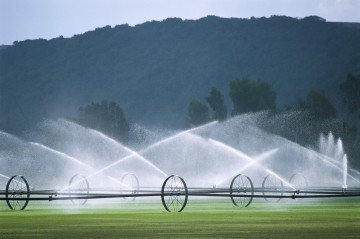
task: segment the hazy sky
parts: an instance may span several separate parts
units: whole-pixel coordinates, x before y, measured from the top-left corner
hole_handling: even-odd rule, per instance
[[[311,15],[317,15],[324,18],[328,21],[355,22],[360,22],[360,0],[0,0],[0,44],[12,44],[14,40],[19,40],[43,38],[48,39],[60,36],[68,37],[107,25],[113,26],[126,23],[134,25],[151,20],[161,20],[171,17],[179,17],[183,19],[197,19],[209,15],[214,15],[226,17],[248,18],[252,16],[258,17],[276,15],[285,15],[300,18]]]

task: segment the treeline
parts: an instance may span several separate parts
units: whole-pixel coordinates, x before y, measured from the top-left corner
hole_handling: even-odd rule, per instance
[[[288,106],[282,110],[277,109],[276,104],[276,93],[272,88],[270,84],[261,80],[251,80],[246,77],[229,82],[229,96],[233,104],[232,110],[228,111],[224,99],[224,95],[217,88],[213,87],[208,96],[203,99],[195,99],[190,101],[188,105],[188,115],[187,117],[188,127],[192,127],[207,123],[212,120],[224,120],[228,117],[244,113],[255,112],[265,110],[271,110],[274,114],[288,110],[301,110],[308,113],[309,119],[314,121],[325,120],[338,117],[338,113],[331,99],[325,92],[312,90],[307,95],[304,99],[299,98],[297,104],[293,106]],[[85,126],[97,129],[121,141],[125,142],[128,140],[129,126],[122,108],[117,103],[104,100],[99,103],[91,103],[83,107],[79,107],[79,117],[75,120]],[[345,115],[340,116],[343,123],[344,136],[351,136],[354,140],[357,136],[357,128],[360,118],[360,75],[354,75],[349,73],[344,81],[339,86],[344,108],[346,109]]]
[[[233,104],[233,109],[230,114],[233,115],[250,112],[255,112],[263,110],[275,110],[276,106],[276,93],[272,89],[269,83],[260,80],[252,81],[247,78],[244,78],[235,80],[229,82],[229,95]],[[223,120],[227,118],[227,109],[224,102],[224,96],[219,90],[213,87],[208,97],[205,98],[208,105],[200,100],[191,100],[188,106],[188,122],[189,126],[195,126],[206,123],[211,120]],[[210,117],[208,106],[212,109],[212,114]]]
[[[338,112],[331,98],[326,92],[313,90],[309,91],[304,99],[299,98],[297,103],[292,106],[287,106],[283,109],[276,108],[276,93],[272,88],[270,84],[261,80],[250,80],[247,78],[237,79],[229,82],[229,90],[228,94],[232,102],[233,107],[229,114],[224,102],[224,96],[217,88],[212,88],[208,96],[203,99],[195,99],[190,101],[188,105],[188,111],[187,122],[190,127],[200,125],[213,120],[224,120],[228,117],[244,113],[255,112],[265,110],[269,110],[272,115],[282,115],[288,111],[299,111],[303,113],[300,116],[295,114],[293,117],[279,118],[277,120],[269,119],[270,122],[266,123],[262,122],[262,127],[271,132],[282,136],[306,146],[316,144],[320,134],[326,134],[330,131],[343,140],[345,149],[352,160],[353,166],[360,167],[360,148],[360,138],[358,133],[358,129],[360,125],[360,75],[356,75],[349,73],[343,81],[338,86],[339,94],[342,100],[342,112]]]
[[[229,86],[229,95],[233,104],[233,108],[230,114],[232,116],[244,113],[255,112],[265,110],[270,110],[275,112],[277,110],[276,103],[276,93],[272,88],[269,83],[261,80],[252,81],[247,78],[243,78],[230,81]],[[188,122],[189,126],[196,126],[210,121],[211,120],[225,120],[228,116],[228,111],[224,103],[224,95],[217,89],[213,87],[208,97],[203,100],[196,99],[191,101],[188,105]],[[337,111],[330,98],[325,92],[312,90],[307,95],[305,99],[299,98],[297,104],[293,106],[286,106],[286,110],[296,109],[300,109],[304,111],[308,111],[312,119],[317,120],[324,120],[329,118],[333,118],[337,116]],[[344,99],[349,98],[349,92],[342,90]],[[348,88],[348,80],[341,84],[342,88]],[[353,77],[357,78],[349,73],[348,79]],[[212,111],[212,116],[209,112],[209,107]],[[348,100],[343,104],[347,104]]]

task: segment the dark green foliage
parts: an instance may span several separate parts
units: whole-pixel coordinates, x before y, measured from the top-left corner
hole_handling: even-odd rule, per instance
[[[348,73],[347,78],[345,81],[340,84],[340,90],[342,95],[342,99],[344,104],[347,108],[348,113],[351,114],[357,112],[360,108],[360,75],[354,75],[350,73]]]
[[[233,103],[234,108],[233,111],[233,115],[237,114],[249,112],[254,112],[264,110],[274,110],[276,107],[276,93],[272,90],[270,85],[266,82],[261,80],[251,81],[246,78],[231,81],[229,85],[230,89],[230,97]]]
[[[360,114],[358,114],[360,109],[360,75],[353,75],[352,73],[348,73],[346,81],[341,82],[340,86],[339,86],[343,102],[346,109],[346,115],[344,119],[344,131],[346,136],[351,140],[356,139],[357,135],[357,128],[360,123]]]
[[[190,126],[197,126],[205,123],[209,121],[209,111],[207,105],[197,100],[193,100],[189,103],[188,108],[188,122]]]
[[[110,136],[123,142],[125,142],[128,140],[129,126],[126,120],[122,109],[117,103],[113,102],[108,103],[105,99],[99,103],[92,103],[86,106],[79,109],[79,117],[78,122],[84,126],[98,130]]]
[[[334,118],[337,116],[337,112],[335,107],[331,101],[328,95],[324,92],[320,92],[312,90],[308,93],[305,101],[299,100],[299,105],[304,109],[309,111],[311,117],[317,120],[327,119],[330,118]]]
[[[206,100],[210,107],[213,111],[213,116],[211,117],[215,120],[221,120],[219,121],[226,119],[227,115],[227,110],[224,101],[224,97],[222,93],[214,87],[213,87],[208,97],[206,97]]]

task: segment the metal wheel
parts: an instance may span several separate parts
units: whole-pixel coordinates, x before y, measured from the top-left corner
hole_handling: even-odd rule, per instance
[[[170,212],[181,212],[185,207],[187,203],[188,197],[188,190],[185,181],[180,177],[176,175],[170,175],[164,182],[162,186],[161,193],[161,197],[162,203],[165,209]]]
[[[265,200],[271,202],[278,202],[282,199],[279,197],[275,197],[278,196],[282,196],[283,194],[283,183],[280,179],[276,177],[271,174],[268,174],[264,179],[262,183],[262,189],[264,197]],[[274,197],[268,197],[270,196],[276,196]]]
[[[235,176],[231,182],[230,187],[230,189],[231,199],[234,205],[238,207],[246,207],[250,205],[253,199],[254,190],[253,188],[253,184],[250,178],[247,176],[243,174],[238,174],[240,175]]]
[[[7,182],[5,195],[7,199],[6,200],[8,207],[13,210],[24,210],[26,207],[29,201],[30,195],[30,191],[28,183],[25,178],[21,175],[15,175],[10,178],[8,182]]]
[[[87,199],[76,199],[76,197],[86,197],[89,193],[89,184],[87,178],[82,175],[76,174],[70,179],[69,184],[69,197],[72,197],[71,202],[74,204],[80,205],[84,205],[87,201]]]
[[[140,186],[139,181],[135,174],[133,173],[127,173],[121,178],[122,188],[122,192],[124,192],[126,194],[136,194],[139,192]],[[133,200],[137,199],[136,198],[136,196],[134,197],[124,197],[124,199]]]
[[[290,178],[289,183],[296,189],[298,193],[302,190],[306,189],[308,185],[308,183],[306,177],[301,173],[294,173]]]

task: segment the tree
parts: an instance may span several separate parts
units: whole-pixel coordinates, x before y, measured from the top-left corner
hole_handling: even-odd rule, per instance
[[[310,114],[314,119],[319,120],[331,118],[333,118],[337,116],[337,112],[329,97],[327,96],[325,92],[320,92],[312,90],[308,93],[305,101],[299,100],[299,104],[301,101],[302,108],[308,110]]]
[[[232,115],[243,113],[270,109],[272,110],[276,108],[276,93],[272,90],[270,85],[266,82],[259,80],[255,81],[251,81],[246,78],[231,81],[229,85],[230,89],[230,97],[233,103],[234,107]]]
[[[211,117],[215,120],[221,120],[219,121],[226,119],[227,115],[227,111],[226,107],[224,103],[224,99],[223,95],[220,91],[213,87],[208,97],[206,97],[206,100],[210,107],[213,111],[213,116]]]
[[[360,75],[356,76],[350,73],[349,73],[346,80],[340,84],[340,90],[342,95],[342,99],[344,104],[347,108],[348,114],[352,114],[357,112],[360,108]]]
[[[360,75],[355,75],[348,73],[346,80],[341,83],[339,87],[342,97],[343,103],[347,109],[346,115],[343,123],[345,135],[353,136],[351,138],[355,138],[357,134],[357,126],[360,115],[357,115],[360,109]]]
[[[209,121],[209,114],[208,107],[203,103],[197,100],[191,100],[188,106],[188,121],[191,126],[195,126],[203,124]]]
[[[99,103],[92,103],[84,107],[80,107],[79,112],[79,117],[78,122],[83,125],[100,131],[112,137],[124,142],[128,141],[129,126],[126,120],[122,109],[117,103],[113,102],[108,103],[105,99]]]

